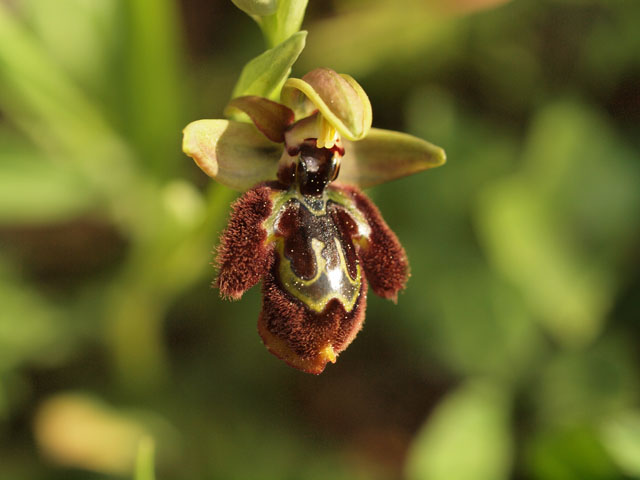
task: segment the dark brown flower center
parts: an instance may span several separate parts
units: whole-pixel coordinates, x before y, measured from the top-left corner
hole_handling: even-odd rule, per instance
[[[306,143],[300,146],[298,161],[295,172],[295,181],[299,186],[300,192],[304,195],[321,195],[327,185],[332,181],[336,179],[339,172],[341,154],[334,149],[318,148]]]

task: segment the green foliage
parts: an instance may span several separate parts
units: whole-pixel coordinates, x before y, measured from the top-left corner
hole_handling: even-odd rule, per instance
[[[3,135],[3,172],[0,178],[0,223],[5,224],[21,225],[30,224],[37,224],[49,221],[62,221],[86,211],[95,200],[95,194],[86,184],[83,177],[73,165],[57,163],[32,147],[16,140],[15,136]]]
[[[593,429],[588,426],[580,425],[570,427],[560,428],[537,434],[530,442],[527,452],[529,468],[535,478],[543,480],[599,480],[620,478],[614,465],[611,461]]]
[[[493,1],[323,1],[312,4],[300,32],[307,1],[234,2],[250,12],[254,23],[229,3],[134,0],[16,0],[0,3],[0,477],[18,480],[135,478],[218,479],[508,479],[575,480],[640,478],[640,363],[637,357],[640,279],[637,249],[640,239],[640,144],[638,140],[639,3],[599,0]],[[222,303],[210,289],[212,248],[227,217],[234,192],[208,181],[180,150],[181,128],[195,118],[218,118],[231,96],[253,94],[276,97],[293,67],[297,76],[324,66],[353,75],[371,97],[374,127],[406,131],[445,147],[449,162],[432,173],[395,181],[370,192],[411,259],[412,277],[396,307],[370,298],[366,328],[335,366],[313,379],[288,369],[267,354],[254,333],[260,295],[254,290],[243,303]],[[141,433],[154,441],[139,443]]]
[[[408,462],[408,479],[441,480],[452,478],[463,480],[497,480],[509,478],[513,448],[510,430],[510,406],[509,395],[502,387],[471,379],[467,384],[444,399],[432,414],[424,428],[416,437]]]
[[[182,111],[184,98],[181,93],[185,81],[181,77],[181,51],[179,26],[175,22],[177,7],[173,0],[132,0],[123,3],[124,17],[127,23],[123,40],[125,44],[124,72],[126,79],[123,89],[126,101],[125,110],[125,124],[137,154],[144,164],[148,163],[152,172],[166,176],[175,174],[173,162],[178,154],[177,143],[184,116]]]
[[[602,438],[605,447],[611,455],[612,458],[626,474],[635,478],[640,477],[640,457],[637,455],[640,450],[640,414],[636,411],[621,411],[605,421],[602,426]]]
[[[19,281],[17,275],[8,268],[4,263],[0,265],[0,301],[3,306],[0,318],[0,374],[11,372],[26,361],[39,362],[55,362],[61,359],[70,346],[69,343],[73,340],[68,331],[62,317],[62,312],[36,289],[32,286]],[[54,354],[48,353],[53,349],[57,350]]]
[[[549,106],[534,118],[523,156],[523,167],[515,177],[493,185],[484,193],[479,212],[479,224],[490,254],[498,269],[520,286],[529,304],[529,308],[552,334],[561,342],[582,343],[591,341],[599,332],[611,303],[615,287],[612,283],[616,242],[625,237],[625,219],[637,217],[640,199],[637,187],[639,170],[632,160],[633,155],[625,145],[616,140],[603,121],[585,107],[567,102]]]

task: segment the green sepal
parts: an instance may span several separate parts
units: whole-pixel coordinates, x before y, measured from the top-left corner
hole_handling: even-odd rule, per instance
[[[278,0],[277,10],[271,15],[260,18],[258,21],[267,40],[270,46],[278,45],[287,39],[292,35],[299,31],[303,20],[308,0]]]
[[[293,109],[299,117],[307,116],[317,109],[327,121],[340,133],[343,138],[354,141],[360,140],[367,136],[372,124],[372,109],[368,97],[360,85],[349,75],[339,74],[329,68],[318,68],[306,74],[302,79],[290,78],[284,84],[281,95],[282,103]]]
[[[207,119],[191,122],[183,131],[183,152],[193,158],[197,165],[208,175],[227,187],[242,191],[246,190],[263,181],[276,179],[278,162],[283,150],[283,146],[269,140],[251,124],[226,120],[211,120]]]
[[[394,131],[372,128],[365,139],[356,142],[344,141],[345,154],[342,159],[340,173],[338,179],[341,183],[353,184],[366,188],[442,165],[446,162],[446,155],[443,149],[417,137],[407,134]]]
[[[284,141],[284,134],[286,129],[294,120],[294,112],[286,106],[262,97],[254,96],[244,96],[233,99],[229,104],[225,113],[228,114],[233,114],[233,109],[237,109],[247,114],[251,119],[256,127],[271,141],[280,143]]]
[[[261,54],[248,62],[243,69],[239,79],[233,91],[232,98],[250,95],[254,95],[262,97],[277,97],[279,93],[277,89],[283,83],[290,73],[291,68],[304,48],[306,40],[307,31],[301,31],[292,35],[283,42]]]

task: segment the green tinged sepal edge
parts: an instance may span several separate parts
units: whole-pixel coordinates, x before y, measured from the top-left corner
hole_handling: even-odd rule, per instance
[[[341,163],[341,170],[338,181],[366,188],[443,165],[446,161],[446,155],[443,149],[424,140],[406,133],[382,129],[372,128],[366,138],[356,142],[344,141],[345,154]]]
[[[220,183],[230,188],[242,191],[247,190],[260,182],[276,178],[278,162],[283,150],[282,144],[271,142],[252,124],[227,120],[212,120],[208,119],[191,122],[183,131],[183,151],[194,160],[199,167],[208,175]]]

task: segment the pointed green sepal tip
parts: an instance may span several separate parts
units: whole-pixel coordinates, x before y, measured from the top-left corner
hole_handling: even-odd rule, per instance
[[[345,142],[345,154],[341,163],[341,169],[338,181],[358,185],[364,188],[371,187],[392,180],[400,178],[443,165],[446,161],[445,151],[441,148],[417,137],[404,133],[394,131],[372,128],[368,135],[365,139],[355,142]]]
[[[235,5],[249,15],[254,16],[266,16],[275,13],[278,7],[278,0],[231,0]]]
[[[372,108],[368,97],[360,85],[351,76],[344,74],[339,74],[329,68],[318,68],[308,73],[301,79],[291,78],[286,81],[282,90],[281,97],[282,103],[292,108],[300,118],[310,114],[317,109],[325,119],[330,124],[345,138],[352,141],[357,141],[365,138],[371,129],[372,119]]]
[[[225,113],[232,113],[233,109],[239,110],[247,114],[251,119],[256,127],[271,141],[280,143],[284,141],[284,134],[288,126],[294,122],[294,112],[286,106],[262,97],[254,96],[244,96],[235,98],[229,103]]]
[[[233,92],[232,98],[249,95],[273,98],[279,96],[280,92],[279,88],[290,74],[291,68],[305,47],[307,31],[298,31],[276,46],[264,52],[251,60],[244,66]]]
[[[243,191],[249,189],[259,182],[276,179],[278,162],[283,150],[283,146],[268,139],[251,124],[226,120],[216,120],[206,119],[192,122],[183,130],[183,149],[184,153],[194,159],[197,165],[208,175],[229,188]]]

